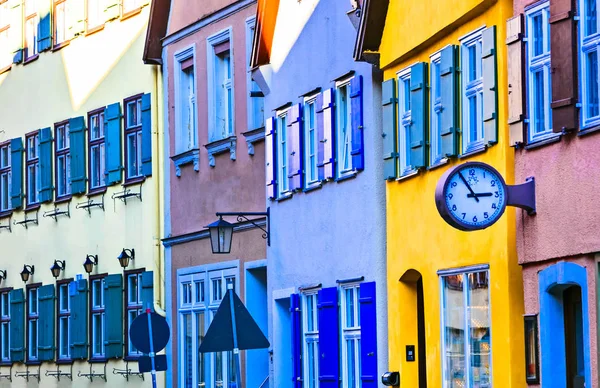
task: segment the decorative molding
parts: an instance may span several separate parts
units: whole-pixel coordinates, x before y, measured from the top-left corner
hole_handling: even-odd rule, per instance
[[[179,177],[181,176],[181,166],[193,163],[194,169],[197,173],[199,170],[199,151],[198,147],[193,149],[189,150],[179,154],[172,156],[171,159],[174,163],[175,167],[176,176]]]
[[[213,156],[229,151],[230,153],[230,159],[236,161],[236,150],[237,136],[230,136],[230,137],[209,143],[204,146],[207,149],[208,153],[209,164],[211,167],[215,167],[215,157]]]
[[[254,144],[261,141],[264,141],[265,137],[265,128],[261,127],[256,129],[244,132],[241,134],[245,137],[248,148],[248,154],[253,156],[255,152],[254,149]]]

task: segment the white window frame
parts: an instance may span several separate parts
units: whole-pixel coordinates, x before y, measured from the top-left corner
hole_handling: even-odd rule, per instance
[[[10,354],[10,291],[5,289],[0,295],[0,314],[1,316],[0,331],[1,329],[0,336],[2,342],[0,345],[0,359],[2,363],[9,363],[11,359]]]
[[[174,86],[175,102],[175,141],[176,153],[179,154],[194,149],[198,149],[198,134],[197,91],[196,45],[195,43],[190,46],[179,51],[174,54],[175,82]],[[182,81],[183,77],[182,62],[192,59],[194,63],[193,68],[193,92],[189,97],[187,102],[193,110],[192,118],[193,122],[190,128],[185,128],[185,124],[184,115],[187,113],[183,111],[184,104],[182,87],[186,87]]]
[[[247,70],[246,68],[247,76],[247,108],[248,116],[247,120],[248,124],[248,130],[253,130],[264,127],[264,97],[252,97],[250,92],[259,92],[260,90],[257,83],[252,78],[251,67],[250,65],[255,27],[257,17],[253,16],[246,20],[245,30],[246,36],[246,60]],[[258,114],[259,117],[254,117]]]
[[[589,70],[586,61],[586,54],[596,51],[597,55],[598,67],[600,68],[600,24],[597,6],[599,5],[597,0],[580,0],[578,5],[580,13],[578,27],[579,31],[579,56],[578,60],[580,64],[580,78],[579,80],[581,92],[581,129],[584,130],[595,126],[600,125],[600,107],[597,107],[599,114],[591,117],[588,112],[589,88],[588,75]],[[587,17],[585,4],[590,1],[596,1],[596,31],[593,35],[586,36],[586,21]],[[600,78],[600,69],[596,68],[597,77]],[[596,92],[600,103],[600,90],[597,90]],[[600,83],[600,79],[596,81]]]
[[[70,161],[71,157],[70,148],[70,126],[68,121],[55,127],[55,154],[56,166],[55,164],[56,172],[56,199],[71,196],[71,174]],[[61,145],[59,134],[61,127],[64,134],[64,141]],[[62,169],[58,167],[61,160],[62,162]],[[64,154],[58,155],[61,151],[67,151]],[[62,184],[64,178],[64,188]]]
[[[105,133],[106,129],[104,123],[104,110],[93,113],[88,113],[88,144],[89,160],[88,162],[90,178],[89,179],[90,191],[97,190],[105,187],[106,160],[105,159],[106,142]],[[93,126],[94,119],[98,123],[99,132],[95,138]],[[99,156],[99,164],[97,167],[93,157],[96,152]],[[96,178],[96,170],[98,170],[98,175]],[[96,179],[97,177],[98,184],[95,184]]]
[[[314,289],[301,294],[302,328],[302,338],[303,386],[305,388],[318,388],[320,384],[319,381],[319,341],[318,306],[318,289]],[[311,372],[310,368],[309,357],[308,358],[309,351],[308,347],[309,343],[313,343],[317,345],[313,350],[313,358],[316,362],[316,369],[312,371],[315,377],[315,385],[311,386],[309,377]],[[313,331],[308,332],[308,304],[313,303]]]
[[[353,174],[352,155],[352,129],[351,86],[350,84],[353,76],[335,82],[335,111],[336,151],[336,176],[339,178]],[[346,104],[346,134],[343,133],[344,128],[341,126],[342,118],[342,103]],[[343,102],[340,91],[341,87],[346,89],[346,101]],[[344,151],[347,145],[347,153]],[[345,163],[349,167],[343,167]]]
[[[144,313],[144,309],[142,297],[142,272],[137,273],[130,273],[126,275],[127,286],[126,305],[125,312],[127,316],[125,321],[130,325],[136,317]],[[143,353],[136,349],[131,340],[131,335],[127,334],[128,341],[127,354],[128,357],[140,357]],[[131,300],[131,290],[134,277],[136,280],[136,291],[135,300]],[[132,313],[136,313],[135,317],[131,317]],[[129,327],[127,327],[127,331],[129,334]]]
[[[39,287],[32,287],[27,290],[27,337],[28,347],[27,352],[28,354],[27,361],[37,361],[39,357],[39,352],[38,348],[39,340]],[[31,303],[33,293],[35,293],[35,304]],[[35,339],[32,334],[35,330]]]
[[[235,74],[234,57],[232,28],[229,27],[207,38],[207,79],[208,101],[208,125],[209,143],[235,135],[235,89],[234,84]],[[225,123],[225,129],[226,135],[224,136],[218,133],[217,122],[217,91],[218,83],[216,79],[217,72],[216,66],[217,56],[214,51],[216,45],[230,41],[230,46],[229,50],[231,71],[231,84],[230,86],[232,95],[231,108],[232,116],[226,119],[231,121],[231,132],[227,131],[228,127],[228,122]]]
[[[554,136],[552,129],[551,90],[551,75],[550,60],[551,56],[550,47],[550,30],[549,21],[550,13],[548,0],[530,9],[526,10],[525,14],[526,26],[526,48],[527,61],[526,65],[527,77],[527,91],[528,135],[528,143],[532,143],[538,141]],[[543,54],[534,57],[534,47],[533,43],[534,39],[533,21],[534,17],[542,15],[543,31],[542,41],[543,43]],[[544,102],[542,107],[537,106],[534,91],[534,74],[541,71],[543,75],[543,94]],[[535,132],[535,124],[536,113],[543,108],[543,117],[545,122],[544,129],[539,132]]]
[[[0,170],[3,170],[0,173],[0,213],[9,211],[12,209],[11,200],[11,170],[12,172],[11,163],[11,149],[10,142],[0,146]],[[1,158],[3,152],[7,152],[7,163],[3,165]],[[6,179],[7,184],[4,190],[2,188],[2,179]],[[6,205],[8,206],[3,206],[3,198],[6,198]]]
[[[304,99],[303,120],[304,118],[304,151],[305,188],[309,189],[320,185],[318,166],[318,144],[319,144],[317,128],[317,111],[318,109],[316,104],[318,93],[307,95]],[[310,126],[310,113],[309,106],[313,107],[314,116],[313,123],[313,127]],[[310,139],[311,131],[313,135],[313,142],[311,144]],[[311,145],[313,150],[313,154],[311,154]],[[314,172],[314,178],[310,176]],[[311,163],[311,156],[313,160]]]
[[[101,359],[105,357],[106,352],[106,348],[104,344],[105,336],[105,299],[104,290],[105,278],[96,278],[91,281],[91,288],[92,298],[90,319],[91,319],[90,327],[91,333],[91,349],[92,358]],[[95,335],[97,330],[100,330],[102,340],[100,345],[101,351],[97,353],[94,347]],[[100,285],[100,304],[97,304],[97,295],[94,294],[94,284],[98,282]],[[96,327],[94,316],[100,316],[100,328]],[[93,312],[96,310],[103,310],[100,312]]]
[[[27,194],[27,207],[33,206],[39,204],[40,199],[39,196],[39,191],[41,187],[41,178],[39,169],[40,165],[40,136],[39,131],[34,135],[26,136],[26,164],[25,162],[27,178],[27,186],[26,190]],[[33,140],[34,155],[30,156],[30,140]],[[32,160],[37,159],[35,162],[28,162]],[[34,179],[31,178],[33,174]]]
[[[69,283],[62,283],[57,285],[57,292],[58,296],[57,305],[59,314],[58,315],[58,328],[57,351],[57,358],[60,360],[70,360],[70,302]],[[66,300],[67,305],[65,309],[62,303],[62,293],[65,292],[67,297]],[[63,331],[62,332],[63,325],[67,325],[67,335],[65,339],[62,335]],[[66,342],[66,346],[67,354],[62,354],[63,342]],[[60,315],[62,314],[69,314],[69,315]]]
[[[288,114],[291,109],[287,108],[276,112],[277,150],[277,157],[278,197],[284,197],[290,194],[289,184],[288,147],[289,143],[288,134],[288,127],[289,119]],[[283,119],[285,124],[283,126],[282,124]]]
[[[398,135],[397,139],[398,143],[398,149],[399,177],[409,175],[415,171],[411,164],[410,155],[410,134],[412,122],[411,109],[406,110],[407,104],[410,109],[411,107],[410,96],[410,90],[411,68],[409,67],[402,70],[397,73],[398,93]]]
[[[463,154],[474,152],[485,149],[485,140],[483,120],[483,83],[482,60],[481,56],[482,52],[482,32],[486,27],[481,28],[465,36],[460,39],[461,77],[461,84],[462,120],[462,150]],[[479,45],[478,51],[480,56],[475,64],[476,79],[469,81],[468,77],[470,59],[469,48]],[[476,106],[475,137],[471,138],[471,134],[470,115],[471,111],[469,99],[475,95]]]
[[[438,51],[430,56],[431,67],[430,76],[430,145],[430,165],[433,166],[443,163],[446,158],[442,153],[441,124],[442,105],[441,92],[441,51]]]
[[[360,283],[348,283],[340,286],[340,302],[341,306],[340,339],[341,354],[342,388],[358,388],[362,387],[362,382],[360,374],[361,368],[361,337],[360,314]],[[355,377],[357,385],[351,387],[348,376],[348,353],[345,345],[347,340],[354,341],[356,347],[354,363],[355,373]],[[348,307],[345,296],[345,292],[349,289],[354,289],[353,300],[354,306],[353,317],[355,325],[349,327],[346,317]]]
[[[5,2],[0,3],[0,70],[11,67],[12,63],[12,57],[10,48],[11,42],[11,31],[10,27],[12,16],[12,8],[8,1],[3,1]]]

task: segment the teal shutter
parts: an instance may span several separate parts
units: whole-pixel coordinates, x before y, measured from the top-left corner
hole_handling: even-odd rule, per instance
[[[25,325],[24,321],[25,317],[25,312],[24,308],[25,304],[24,289],[15,289],[10,291],[9,295],[10,303],[10,315],[11,319],[10,328],[10,356],[11,362],[23,362],[25,354],[24,343],[25,335],[24,331]]]
[[[71,173],[71,190],[72,194],[84,194],[86,191],[86,177],[87,173],[86,164],[86,153],[85,130],[85,121],[83,116],[81,116],[69,119],[70,150],[71,160],[70,159]]]
[[[120,103],[115,103],[105,107],[105,135],[106,149],[105,153],[106,163],[106,185],[108,186],[120,182],[122,178],[122,171],[123,169],[121,157],[121,146],[122,142],[121,129],[121,116]]]
[[[396,85],[396,80],[393,78],[382,83],[382,100],[383,122],[383,134],[382,132],[383,141],[384,179],[389,180],[397,178],[398,155],[397,148],[397,108]]]
[[[49,361],[54,359],[55,353],[55,298],[55,286],[51,284],[40,287],[38,291],[39,308],[38,331],[38,356],[40,361]]]
[[[115,358],[123,358],[123,286],[123,279],[122,274],[112,274],[105,277],[104,286],[105,316],[104,338],[105,352],[106,359]]]
[[[450,157],[458,155],[458,125],[457,121],[458,117],[457,110],[458,105],[457,92],[457,54],[457,46],[451,45],[442,49],[440,57],[440,81],[441,103],[441,115],[440,119],[441,123],[441,153],[443,157]]]
[[[153,276],[153,271],[146,271],[142,273],[141,285],[142,289],[142,303],[144,311],[149,308],[154,312],[154,306],[153,308],[154,303],[153,284],[154,279]]]
[[[41,183],[40,192],[40,200],[42,203],[52,201],[53,199],[53,191],[52,158],[52,140],[53,142],[51,127],[40,129],[40,154],[39,158],[40,168],[40,179]]]
[[[86,279],[80,279],[69,284],[70,310],[69,342],[71,358],[74,360],[87,358],[88,336],[88,284]]]
[[[106,0],[105,5],[104,14],[105,18],[105,22],[116,18],[120,16],[120,11],[119,7],[120,5],[120,1],[118,0]]]
[[[142,172],[144,176],[152,176],[152,131],[151,108],[151,94],[144,94],[141,99],[142,123],[142,151],[141,149]]]
[[[411,117],[412,123],[410,132],[411,136],[410,148],[411,152],[410,156],[411,166],[415,169],[425,167],[427,159],[426,155],[427,149],[427,124],[428,120],[427,109],[428,105],[426,80],[428,79],[427,72],[427,63],[420,62],[415,64],[411,67],[410,86],[411,110]]]
[[[52,23],[51,10],[52,0],[37,0],[39,21],[37,27],[38,31],[38,42],[37,40],[38,47],[38,51],[40,53],[49,49],[52,47],[52,39],[53,35],[52,30]]]
[[[497,143],[498,139],[498,119],[497,115],[498,109],[497,80],[496,38],[496,27],[493,26],[486,29],[482,32],[482,66],[483,88],[483,111],[484,131],[485,141],[487,145],[491,145]]]
[[[11,43],[11,50],[13,57],[13,63],[20,63],[23,59],[23,13],[22,0],[10,0],[9,5],[11,9],[10,14],[10,33],[9,35]]]
[[[11,205],[13,209],[17,209],[23,206],[23,155],[24,150],[23,147],[23,142],[22,138],[11,139]]]

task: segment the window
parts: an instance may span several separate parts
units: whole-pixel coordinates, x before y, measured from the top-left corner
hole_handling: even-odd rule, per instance
[[[10,20],[11,16],[10,13],[11,9],[8,0],[0,0],[0,71],[7,67],[10,67],[12,63],[12,59],[10,45],[11,45],[10,38]]]
[[[303,374],[304,388],[315,388],[319,387],[319,332],[318,319],[317,296],[316,291],[302,295],[302,299],[303,303],[301,311],[304,312],[302,318],[303,356]]]
[[[104,336],[105,315],[104,292],[104,276],[91,278],[91,295],[90,293],[91,302],[91,358],[102,359],[105,357],[105,348],[103,334]]]
[[[361,388],[361,379],[360,375],[361,367],[360,349],[361,343],[360,314],[359,306],[360,290],[359,285],[343,286],[341,290],[342,337],[341,341],[342,345],[342,379],[344,388]]]
[[[484,148],[483,104],[482,50],[482,38],[481,29],[461,40],[461,59],[462,77],[461,96],[463,109],[462,122],[463,153],[467,153],[479,150]]]
[[[57,199],[68,197],[71,193],[70,168],[70,152],[69,129],[69,122],[67,121],[61,123],[55,124],[55,164],[56,172],[55,177],[56,181],[55,185],[56,189],[56,195]]]
[[[287,115],[288,111],[287,110],[282,113],[278,114],[276,125],[277,123],[278,145],[277,155],[278,161],[278,183],[279,196],[285,195],[289,190],[289,184],[287,164],[288,162],[287,139]]]
[[[125,138],[126,180],[130,180],[142,177],[142,164],[141,160],[142,144],[142,126],[141,103],[141,95],[138,95],[125,100],[124,102],[125,110]]]
[[[231,37],[231,33],[229,29],[217,34],[207,39],[208,60],[209,120],[209,142],[212,142],[224,139],[234,134],[234,109],[232,53],[230,45]]]
[[[489,271],[475,271],[457,272],[450,271],[440,277],[442,292],[442,326],[443,388],[466,387],[484,388],[491,386],[492,377],[491,370],[491,335],[490,320]]]
[[[70,360],[70,354],[69,342],[70,308],[69,283],[72,279],[67,280],[63,280],[57,283],[58,295],[57,312],[58,320],[58,329],[57,333],[58,335],[57,344],[58,348],[57,357],[58,360]]]
[[[600,39],[597,11],[598,0],[582,0],[580,10],[581,14],[580,18],[581,22],[578,24],[583,31],[580,31],[581,40],[580,43],[580,61],[582,70],[581,75],[582,97],[582,128],[587,128],[600,123],[600,102],[599,67],[598,54]]]
[[[120,14],[125,15],[129,13],[134,12],[140,9],[142,5],[143,1],[141,0],[122,0],[122,10]]]
[[[126,320],[126,331],[127,347],[126,355],[129,357],[138,357],[143,354],[138,350],[135,347],[131,342],[129,336],[129,328],[136,317],[144,312],[144,308],[142,300],[142,276],[143,268],[134,272],[126,272],[126,288],[125,292]]]
[[[86,29],[89,32],[103,26],[104,18],[104,9],[103,0],[87,0],[86,9],[87,16]]]
[[[551,113],[551,80],[550,57],[550,35],[549,12],[549,2],[545,2],[527,11],[526,16],[527,49],[528,111],[529,120],[528,135],[528,142],[533,142],[553,135]]]
[[[251,77],[250,64],[253,40],[255,32],[255,17],[252,17],[246,20],[246,61],[247,67],[248,113],[248,130],[252,130],[264,127],[264,99],[263,94],[258,85]]]
[[[305,167],[305,175],[306,187],[308,188],[319,184],[318,169],[318,159],[317,155],[318,147],[318,138],[316,126],[316,95],[305,99],[304,110],[304,123],[305,155],[305,159],[304,163]]]
[[[53,23],[54,31],[54,47],[59,47],[68,40],[67,37],[67,0],[54,0],[54,25]]]
[[[182,153],[198,147],[197,133],[196,102],[195,62],[195,51],[193,46],[175,55],[176,64],[179,68],[178,75],[176,79],[176,88],[177,92],[175,108],[176,112],[176,126],[177,130],[176,141],[176,153]]]
[[[411,150],[410,146],[411,140],[411,120],[410,81],[410,67],[398,73],[398,115],[399,129],[398,133],[399,167],[400,176],[407,175],[413,171],[411,164]]]
[[[337,83],[336,88],[336,111],[337,115],[336,120],[337,160],[337,173],[338,177],[352,171],[352,159],[351,155],[352,143],[351,116],[350,87],[350,79]]]
[[[27,361],[36,361],[38,358],[38,323],[39,315],[38,292],[38,286],[28,286],[27,289],[27,343],[28,347],[27,352]]]
[[[105,186],[105,144],[104,121],[104,108],[88,113],[89,142],[88,146],[89,162],[90,192],[101,189]]]
[[[38,55],[37,48],[37,38],[39,19],[37,12],[37,0],[24,0],[24,7],[25,11],[24,16],[25,18],[24,22],[25,34],[25,47],[24,51],[25,55],[25,60],[31,59]]]
[[[10,159],[11,155],[10,146],[10,142],[5,142],[7,143],[0,144],[0,213],[9,211],[11,208],[11,198],[10,194],[11,182],[11,163]]]
[[[10,289],[5,289],[0,292],[0,363],[10,363],[10,317],[10,297],[9,295]]]
[[[39,170],[39,131],[26,135],[26,157],[27,201],[27,206],[33,206],[39,203],[39,191],[41,184]]]
[[[431,78],[430,83],[431,87],[430,94],[431,103],[430,114],[430,127],[431,125],[430,142],[431,146],[430,165],[435,165],[443,161],[444,155],[442,155],[442,139],[441,135],[442,131],[442,116],[441,81],[441,53],[438,52],[430,57],[431,61]]]

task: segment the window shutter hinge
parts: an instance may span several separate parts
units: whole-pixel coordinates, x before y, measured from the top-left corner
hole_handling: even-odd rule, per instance
[[[576,103],[575,106],[577,108],[581,108],[582,106],[582,104],[580,103]]]
[[[530,40],[526,37],[523,37],[522,40],[523,42],[527,42]]]
[[[580,16],[576,15],[573,17],[574,22],[575,21],[579,21],[580,20]]]

